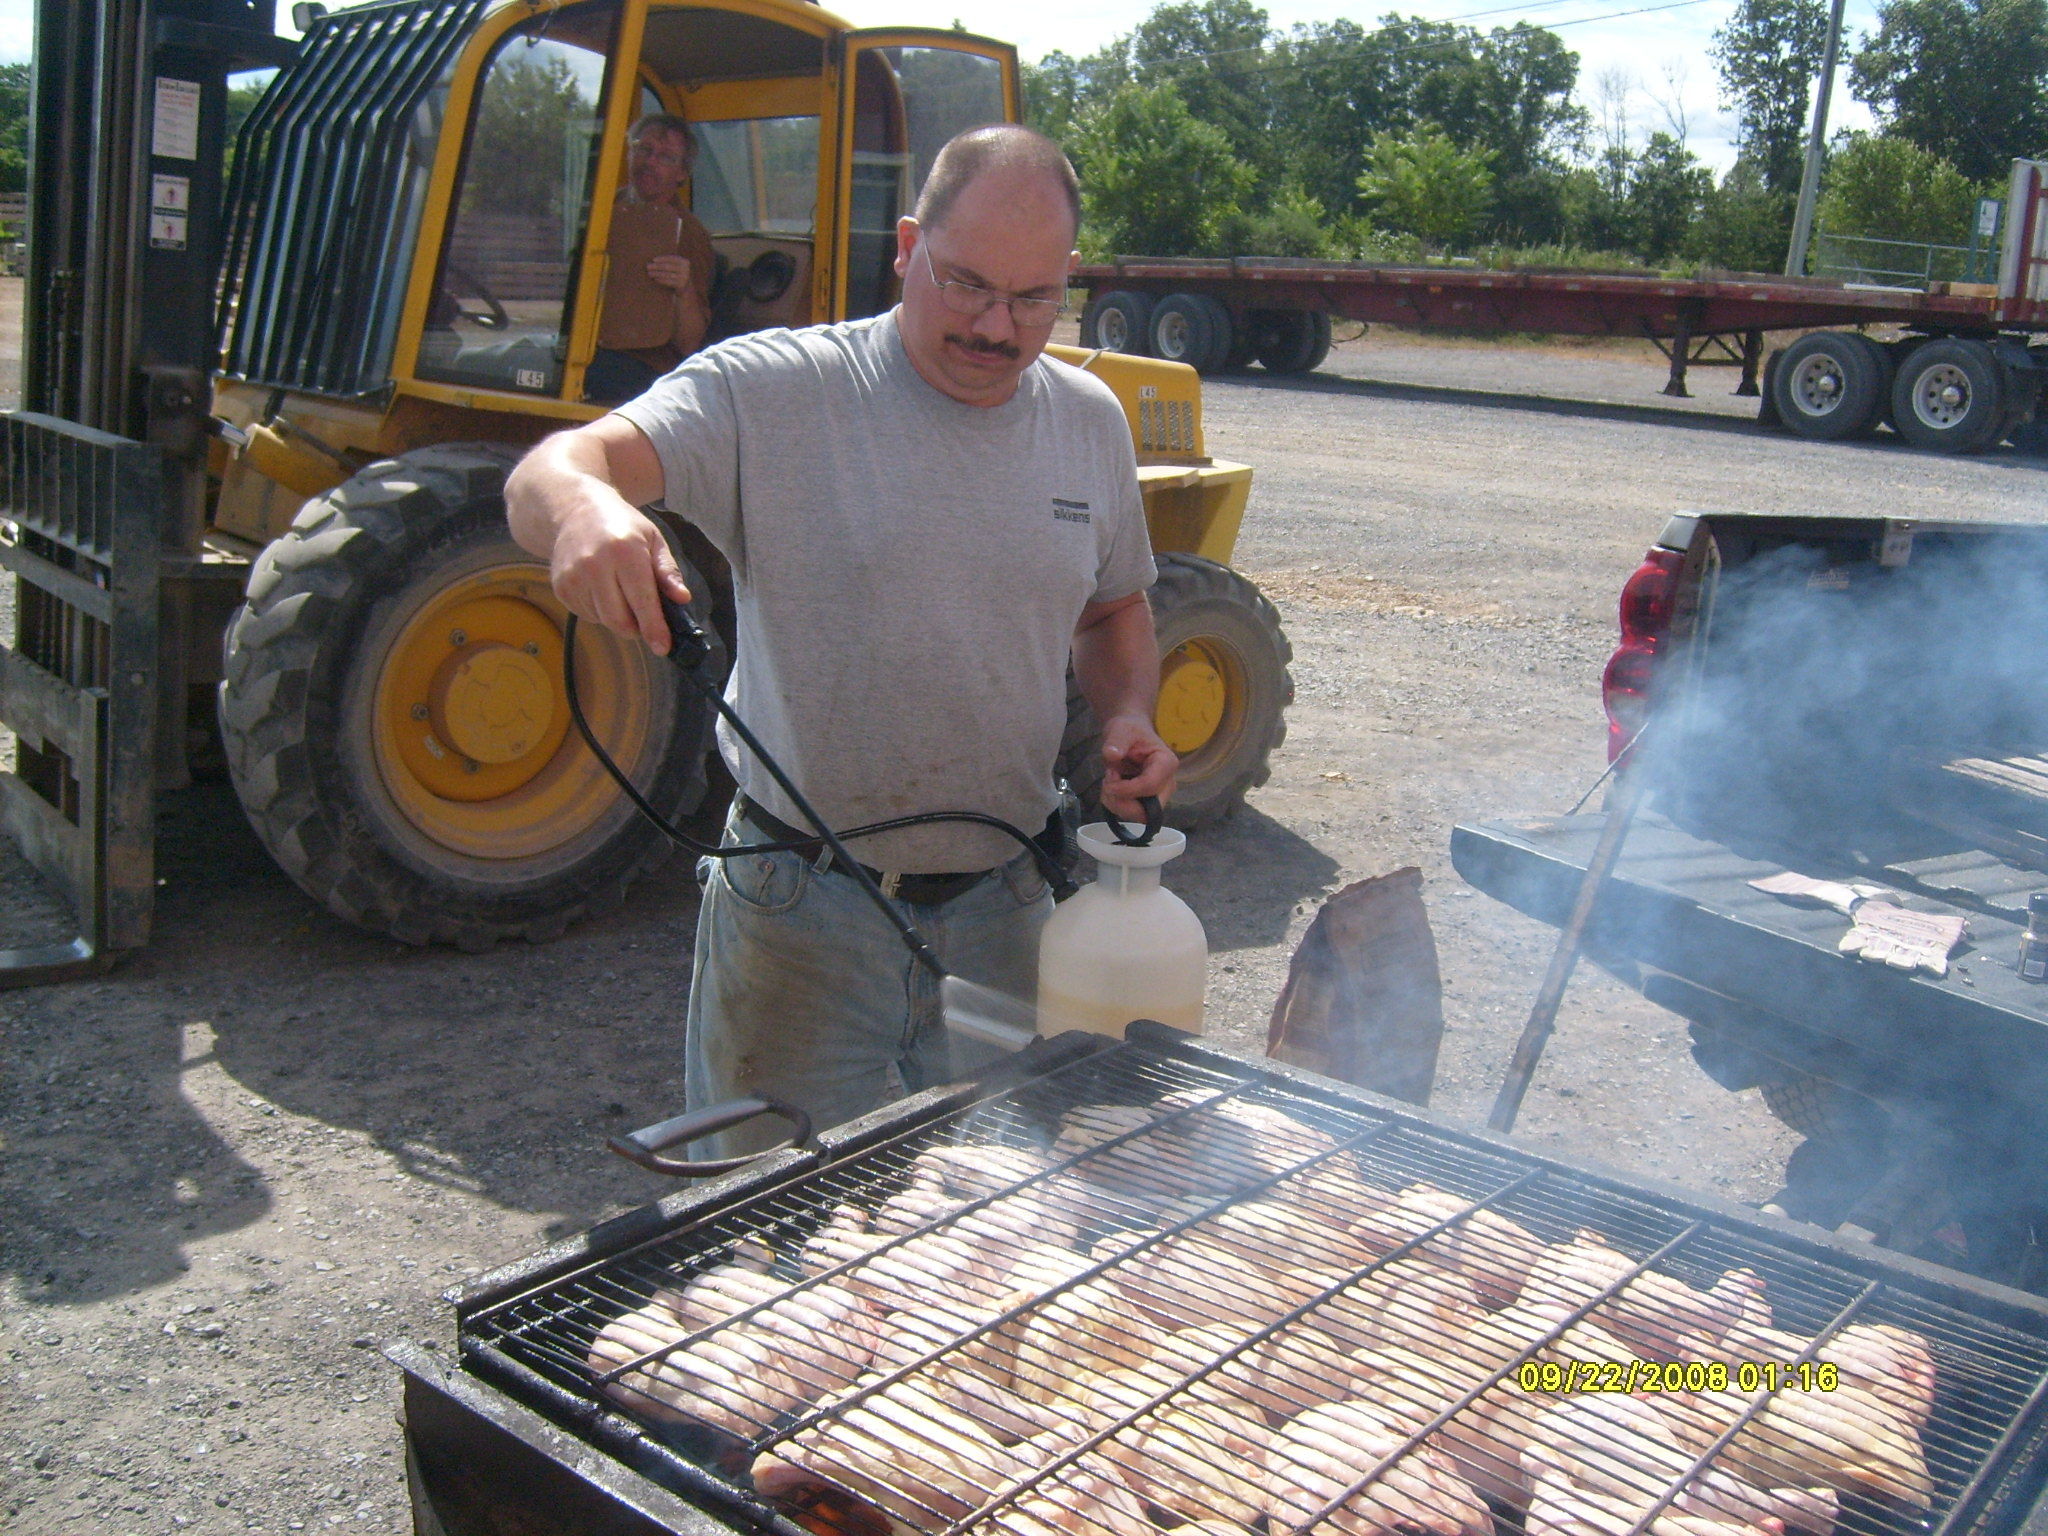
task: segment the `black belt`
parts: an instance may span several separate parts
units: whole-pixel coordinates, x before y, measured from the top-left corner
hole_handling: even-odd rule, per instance
[[[892,874],[859,865],[887,896],[910,903],[932,905],[951,900],[988,877],[994,870],[951,873]],[[823,840],[814,832],[806,832],[774,817],[743,792],[735,796],[736,813],[769,835],[774,842],[824,847]],[[835,853],[828,867],[852,877],[843,860]]]

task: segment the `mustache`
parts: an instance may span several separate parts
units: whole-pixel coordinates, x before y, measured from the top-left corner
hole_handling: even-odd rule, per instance
[[[1022,354],[1016,344],[970,335],[951,335],[948,339],[971,352],[1000,357],[1006,360],[1015,360]]]

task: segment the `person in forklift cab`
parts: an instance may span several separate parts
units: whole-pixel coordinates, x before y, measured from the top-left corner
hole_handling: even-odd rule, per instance
[[[668,114],[649,114],[630,128],[625,182],[613,211],[609,240],[609,261],[600,315],[598,347],[586,372],[585,393],[590,400],[609,403],[632,399],[702,346],[708,326],[715,256],[708,232],[683,200],[682,190],[695,156],[695,137],[686,119]]]
[[[551,565],[553,587],[567,608],[666,653],[670,644],[658,596],[690,597],[663,533],[641,508],[659,500],[698,526],[731,564],[738,612],[737,660],[727,697],[830,826],[840,828],[917,813],[974,810],[1036,833],[1054,811],[1069,662],[1104,731],[1104,807],[1138,821],[1140,796],[1169,797],[1178,761],[1152,728],[1160,668],[1146,589],[1155,577],[1128,425],[1113,393],[1093,375],[1040,356],[1063,304],[1080,214],[1075,174],[1053,142],[1026,128],[996,125],[956,136],[936,157],[912,216],[898,221],[899,306],[872,319],[743,335],[706,349],[611,415],[541,442],[514,471],[505,493],[514,537]],[[705,861],[686,1029],[686,1093],[692,1109],[744,1095],[783,1099],[830,1126],[982,1064],[948,1039],[934,982],[831,852],[817,847]],[[849,850],[929,938],[949,973],[1029,1001],[1050,893],[1032,858],[1001,832],[941,821],[860,839]],[[728,844],[804,842],[798,810],[721,723],[721,746],[740,788],[725,830]],[[758,1119],[719,1139],[717,1155],[741,1155],[780,1133]]]

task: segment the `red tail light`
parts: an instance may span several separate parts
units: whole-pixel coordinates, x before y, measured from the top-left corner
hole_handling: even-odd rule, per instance
[[[1682,553],[1653,548],[1624,585],[1619,604],[1620,645],[1610,659],[1603,674],[1603,702],[1609,719],[1608,760],[1616,759],[1646,722],[1648,692],[1656,656],[1670,628]]]

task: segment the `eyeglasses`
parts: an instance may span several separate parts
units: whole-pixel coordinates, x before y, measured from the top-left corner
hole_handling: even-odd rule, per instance
[[[979,317],[999,304],[1007,305],[1012,324],[1020,329],[1041,329],[1050,326],[1069,309],[1065,300],[1004,295],[974,284],[939,278],[930,253],[928,240],[920,241],[919,250],[924,256],[928,271],[946,307],[952,312],[967,317]]]

